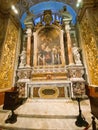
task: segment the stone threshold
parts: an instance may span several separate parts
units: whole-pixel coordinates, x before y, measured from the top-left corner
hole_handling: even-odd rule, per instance
[[[44,118],[51,119],[76,119],[77,117],[77,115],[64,115],[66,116],[62,115],[33,115],[21,114],[17,114],[18,117],[31,118],[42,118],[46,119]]]

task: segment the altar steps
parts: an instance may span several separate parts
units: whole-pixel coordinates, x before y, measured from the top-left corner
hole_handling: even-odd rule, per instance
[[[17,122],[13,124],[7,123],[5,123],[5,121],[8,116],[10,112],[11,111],[4,111],[1,107],[0,114],[0,126],[1,130],[84,130],[84,127],[77,127],[75,124],[76,118],[78,114],[78,106],[76,101],[72,101],[71,99],[67,100],[51,100],[53,99],[45,100],[36,100],[30,99],[25,102],[25,103],[15,110],[15,112],[18,116],[17,117]],[[91,123],[91,117],[89,104],[88,100],[86,100],[81,102],[82,105],[81,105],[83,113],[84,116],[89,123]],[[89,130],[92,130],[92,127],[90,127]]]

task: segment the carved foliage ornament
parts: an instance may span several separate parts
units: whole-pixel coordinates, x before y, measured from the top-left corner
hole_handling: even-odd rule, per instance
[[[16,46],[18,35],[18,30],[12,22],[13,21],[9,20],[7,31],[5,41],[3,50],[3,54],[1,63],[0,68],[0,87],[3,88],[8,88],[12,87],[12,81],[13,77],[14,69],[15,56]]]
[[[92,29],[89,23],[90,21],[88,20],[86,14],[83,18],[82,22],[81,23],[81,29],[82,39],[84,40],[83,43],[84,41],[83,45],[84,45],[85,56],[87,63],[89,76],[90,82],[91,84],[98,85],[98,57],[97,59],[98,55],[98,51],[96,45],[96,43]]]
[[[2,52],[3,44],[5,36],[7,24],[7,18],[4,18],[7,16],[3,17],[0,13],[0,62],[1,60]]]

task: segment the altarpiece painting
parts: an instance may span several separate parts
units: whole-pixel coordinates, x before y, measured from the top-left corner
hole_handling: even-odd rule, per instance
[[[34,55],[35,53],[34,58],[35,56],[34,61],[34,66],[41,67],[47,67],[51,66],[50,67],[54,66],[55,67],[59,65],[60,66],[64,65],[65,63],[64,53],[64,49],[63,42],[60,42],[64,40],[60,40],[63,38],[63,34],[61,37],[61,30],[59,30],[51,26],[48,26],[43,28],[38,32],[37,37],[37,42],[36,44],[38,45],[34,45],[34,52],[35,50]]]

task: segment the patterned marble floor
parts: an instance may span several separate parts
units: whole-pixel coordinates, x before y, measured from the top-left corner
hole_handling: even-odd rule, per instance
[[[17,118],[17,122],[13,124],[7,123],[6,125],[5,121],[7,118],[10,112],[6,110],[6,111],[2,109],[2,105],[0,108],[0,126],[1,130],[85,130],[85,127],[77,127],[75,124],[76,118],[78,114],[78,104],[76,101],[72,101],[71,99],[50,99],[27,99],[27,101],[22,105],[15,110],[15,112],[18,116]],[[91,118],[92,116],[90,112],[90,108],[89,101],[87,100],[83,100],[85,101],[81,101],[81,105],[82,113],[88,123],[91,125]],[[90,126],[88,130],[92,130],[92,126]],[[98,123],[96,119],[96,121],[98,127]]]

